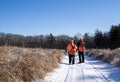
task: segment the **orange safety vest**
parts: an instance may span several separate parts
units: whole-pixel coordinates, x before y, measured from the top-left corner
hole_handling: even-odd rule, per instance
[[[69,54],[74,55],[75,55],[75,54],[77,50],[77,46],[75,44],[71,45],[73,44],[68,44],[66,48],[67,49]]]
[[[86,48],[85,49],[85,45],[80,45],[78,49],[80,52],[84,52]]]
[[[80,52],[84,52],[85,50],[85,46],[83,46],[81,47],[80,45],[79,50]]]

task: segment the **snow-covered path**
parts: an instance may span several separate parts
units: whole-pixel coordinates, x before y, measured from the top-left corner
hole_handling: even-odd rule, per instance
[[[75,60],[75,64],[73,65],[69,65],[68,62],[68,56],[65,56],[62,61],[60,65],[60,68],[53,70],[55,71],[51,73],[47,73],[49,74],[45,77],[45,79],[41,81],[39,80],[35,81],[38,82],[120,82],[120,68],[114,67],[109,64],[98,60],[94,60],[93,58],[88,58],[90,57],[85,56],[85,63],[82,63],[78,64],[78,55],[76,55]]]

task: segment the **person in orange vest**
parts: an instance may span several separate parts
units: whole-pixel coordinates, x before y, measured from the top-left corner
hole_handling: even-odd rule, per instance
[[[77,63],[83,63],[85,61],[84,57],[84,53],[86,48],[85,47],[85,41],[84,43],[83,38],[80,38],[79,42],[77,44],[78,50],[79,62]]]
[[[77,50],[77,48],[76,44],[75,44],[73,39],[71,39],[69,44],[68,44],[66,48],[68,52],[69,62],[69,64],[74,64],[75,62],[75,54]]]

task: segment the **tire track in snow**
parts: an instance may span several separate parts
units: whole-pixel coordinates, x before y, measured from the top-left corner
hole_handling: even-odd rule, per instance
[[[65,82],[67,82],[67,80],[70,68],[70,64],[67,72],[67,74],[65,80]]]
[[[80,67],[81,78],[83,78],[80,80],[85,81],[84,75],[84,71],[83,68],[84,68],[82,64],[80,64],[81,69]]]
[[[105,80],[105,82],[111,82],[100,72],[99,71],[93,64],[87,61],[86,64],[91,65],[95,70],[93,71],[97,73],[97,74],[100,78]],[[86,58],[88,58],[87,55]]]
[[[96,67],[94,67],[94,65],[92,65],[93,67],[96,71],[95,71],[101,77],[101,80],[104,77],[104,79],[106,80],[106,82],[110,82],[101,72],[99,72]],[[102,77],[101,77],[102,76]]]

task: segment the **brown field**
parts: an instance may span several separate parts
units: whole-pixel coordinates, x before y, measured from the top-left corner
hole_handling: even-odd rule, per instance
[[[120,66],[120,48],[114,50],[106,49],[91,49],[87,50],[88,55],[97,59],[104,60],[102,61],[108,62],[115,66]]]
[[[47,73],[53,71],[54,68],[59,67],[59,64],[64,54],[63,50],[49,49],[33,48],[35,49],[31,48],[25,48],[13,47],[3,46],[1,47],[0,48],[0,82],[25,82],[30,81],[28,82],[38,79],[43,79]]]

